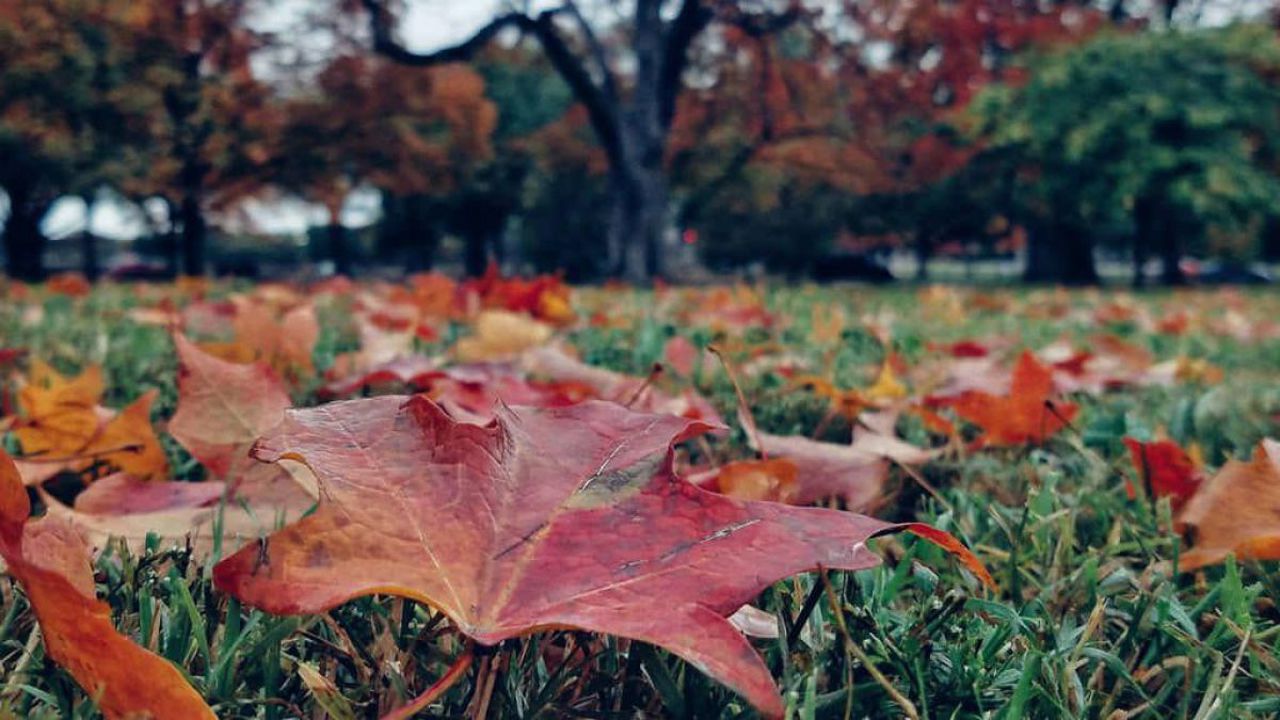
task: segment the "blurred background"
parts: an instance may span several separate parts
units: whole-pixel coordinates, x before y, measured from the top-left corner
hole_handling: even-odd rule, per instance
[[[392,277],[432,269],[475,276],[493,265],[507,272],[562,272],[570,281],[703,281],[743,275],[817,280],[1000,279],[1069,284],[1267,282],[1280,255],[1280,18],[1274,2],[1254,0],[583,0],[562,2],[445,0],[0,0],[0,212],[5,272],[26,281],[73,269],[91,278],[152,279],[214,273],[256,277],[346,275]]]

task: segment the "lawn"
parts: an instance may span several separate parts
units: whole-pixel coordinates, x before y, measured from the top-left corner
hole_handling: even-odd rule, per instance
[[[151,415],[168,470],[161,480],[205,482],[213,475],[167,430],[179,404],[178,359],[168,326],[178,322],[214,356],[261,363],[281,376],[295,407],[315,406],[335,395],[371,395],[415,385],[382,378],[336,391],[332,379],[369,372],[393,340],[427,363],[497,360],[549,342],[573,348],[582,362],[642,379],[619,403],[659,390],[668,398],[704,397],[729,429],[683,446],[676,459],[692,473],[753,456],[730,374],[704,347],[713,345],[726,360],[761,433],[848,444],[852,427],[893,407],[899,439],[931,452],[926,462],[891,462],[867,510],[885,521],[929,523],[962,539],[995,578],[990,588],[942,549],[906,533],[873,540],[884,565],[859,572],[804,572],[771,585],[753,603],[772,617],[777,637],[752,640],[779,686],[788,717],[1055,718],[1275,717],[1280,714],[1280,617],[1276,563],[1232,556],[1186,572],[1181,557],[1200,542],[1135,463],[1123,440],[1171,440],[1186,450],[1197,475],[1210,479],[1231,459],[1247,460],[1280,423],[1280,295],[1232,290],[1133,294],[1098,290],[815,287],[660,289],[580,288],[565,307],[559,290],[479,288],[463,303],[457,289],[424,285],[411,294],[390,286],[330,284],[313,289],[217,284],[79,287],[66,281],[48,288],[11,285],[0,308],[0,349],[26,351],[4,365],[9,453],[22,456],[20,387],[38,359],[68,377],[100,364],[104,379],[100,405],[118,410],[156,389]],[[379,717],[424,691],[470,645],[450,620],[425,603],[384,595],[357,598],[325,613],[282,616],[261,612],[213,587],[213,567],[231,548],[206,550],[154,536],[137,543],[96,542],[95,586],[121,633],[177,665],[220,718]],[[542,630],[489,647],[477,645],[472,666],[421,714],[425,717],[754,717],[745,699],[658,646],[575,630]],[[0,718],[94,717],[95,700],[46,655],[34,614],[19,584],[5,578],[0,590]],[[983,443],[983,429],[934,396],[1006,385],[1022,350],[1036,351],[1056,384],[1043,421],[1063,426],[1025,443]],[[110,470],[103,454],[46,480],[37,508],[50,498],[70,505],[89,479]],[[475,320],[482,304],[527,310],[548,323],[511,314],[491,333]],[[292,346],[298,306],[313,310],[318,332],[298,351]],[[236,326],[251,308],[262,308],[278,325]],[[1247,523],[1253,516],[1247,503],[1213,508]],[[455,375],[432,386],[432,396],[455,398]],[[656,594],[646,610],[658,624],[670,607]],[[825,499],[820,504],[846,511],[847,500]],[[878,383],[888,367],[896,389]],[[604,533],[598,544],[627,542]]]

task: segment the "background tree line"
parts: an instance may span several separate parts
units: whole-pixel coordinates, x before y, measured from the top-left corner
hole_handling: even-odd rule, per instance
[[[470,274],[513,251],[539,270],[563,270],[575,281],[611,276],[639,280],[668,273],[674,236],[690,242],[710,268],[728,270],[760,261],[771,271],[800,277],[835,250],[911,249],[923,276],[936,252],[1024,252],[1028,281],[1096,282],[1095,250],[1130,256],[1138,284],[1148,259],[1157,258],[1163,282],[1181,282],[1185,254],[1242,262],[1275,256],[1280,202],[1277,149],[1280,115],[1280,49],[1272,16],[1209,29],[1200,3],[977,0],[853,0],[816,6],[793,1],[645,0],[599,6],[568,1],[537,12],[506,11],[451,47],[424,54],[410,51],[398,35],[403,8],[377,0],[311,2],[303,35],[262,30],[267,4],[250,0],[41,0],[0,5],[0,186],[8,203],[2,241],[8,274],[33,281],[45,274],[43,221],[59,197],[146,205],[153,241],[170,273],[202,274],[209,264],[211,226],[225,225],[248,200],[301,199],[324,211],[311,251],[345,274],[369,264],[430,269],[445,237],[457,239]],[[376,190],[383,208],[376,232],[354,235],[342,211],[354,192]],[[84,233],[85,273],[101,269],[93,236]],[[290,51],[320,36],[328,41],[319,55]]]

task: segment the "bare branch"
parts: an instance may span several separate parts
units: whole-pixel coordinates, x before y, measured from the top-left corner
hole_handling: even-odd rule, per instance
[[[579,27],[588,48],[597,66],[602,78],[601,89],[610,99],[616,101],[619,97],[615,78],[610,67],[606,50],[591,26],[582,13],[574,0],[566,0],[565,6]]]
[[[554,23],[554,11],[548,10],[539,14],[531,29],[541,45],[549,61],[569,86],[574,95],[586,108],[591,125],[608,157],[612,168],[619,169],[625,166],[618,117],[618,97],[609,95],[595,84],[583,63],[574,53],[556,29]]]
[[[574,10],[571,3],[543,11],[534,17],[522,12],[511,12],[498,16],[463,43],[429,53],[414,53],[394,39],[393,18],[382,0],[363,0],[364,6],[369,13],[375,51],[400,64],[419,67],[468,60],[504,30],[512,26],[536,38],[552,65],[587,111],[593,129],[614,167],[621,167],[622,151],[617,118],[617,95],[597,85],[583,63],[556,30],[554,20],[558,13]]]
[[[688,63],[689,49],[695,39],[713,19],[714,12],[700,0],[684,0],[677,15],[671,22],[663,52],[662,67],[660,73],[658,93],[660,105],[659,116],[663,128],[669,128],[674,116],[677,98],[682,86],[682,78]]]
[[[374,49],[378,53],[398,63],[411,66],[427,66],[469,60],[506,28],[515,27],[526,32],[532,30],[535,20],[524,13],[513,12],[498,16],[462,43],[429,53],[417,53],[409,50],[394,38],[392,15],[381,0],[363,0],[364,6],[369,13]]]

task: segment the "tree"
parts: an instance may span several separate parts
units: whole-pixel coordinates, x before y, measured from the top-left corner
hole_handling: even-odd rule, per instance
[[[811,23],[797,22],[784,30],[765,33],[742,27],[726,28],[720,38],[728,50],[696,64],[698,76],[710,79],[682,96],[673,131],[669,164],[674,187],[681,203],[681,222],[698,232],[700,254],[710,265],[723,268],[758,262],[794,277],[810,270],[845,227],[851,195],[873,189],[877,176],[841,109],[849,93],[832,67],[835,58],[824,34]]]
[[[990,197],[1002,183],[988,176],[990,156],[983,156],[977,172],[965,172],[981,149],[965,136],[965,110],[982,89],[993,83],[1019,84],[1025,80],[1025,70],[1012,60],[1027,49],[1070,45],[1090,36],[1105,22],[1101,12],[1073,0],[1013,4],[1002,0],[932,0],[905,4],[890,0],[847,0],[846,13],[859,32],[840,47],[844,80],[853,93],[848,110],[866,152],[877,157],[883,185],[877,201],[888,210],[887,224],[916,249],[918,277],[927,276],[927,262],[935,247],[950,237],[970,235],[989,220],[974,212],[978,195]],[[989,217],[998,208],[984,207]]]
[[[669,136],[692,44],[715,21],[772,30],[793,22],[802,13],[794,2],[782,13],[751,13],[726,0],[681,0],[668,9],[666,0],[636,0],[622,34],[626,48],[610,47],[573,0],[535,14],[517,11],[499,15],[465,42],[428,54],[412,53],[394,39],[394,18],[382,0],[363,0],[371,20],[375,50],[399,62],[423,66],[468,59],[509,27],[533,37],[586,111],[590,125],[608,161],[610,201],[607,247],[611,272],[638,281],[661,273],[661,238],[668,219],[668,187],[664,164]],[[576,44],[566,35],[567,24],[577,32]],[[625,65],[630,71],[625,81],[619,68]]]
[[[67,192],[89,192],[107,145],[97,127],[106,101],[104,69],[101,59],[105,25],[118,6],[104,0],[60,0],[40,3],[8,3],[0,8],[0,158],[0,185],[8,199],[8,213],[2,236],[9,275],[28,281],[40,280],[44,274],[43,258],[46,240],[39,225],[58,197]]]
[[[1183,282],[1179,259],[1187,250],[1212,251],[1209,240],[1256,243],[1259,228],[1280,209],[1280,181],[1274,169],[1280,142],[1280,47],[1272,30],[1254,24],[1219,30],[1196,30],[1126,35],[1108,33],[1076,49],[1046,55],[1031,64],[1032,76],[1023,87],[993,89],[976,107],[987,142],[1009,154],[1017,177],[1017,199],[1033,230],[1046,234],[1045,241],[1032,243],[1027,279],[1097,280],[1091,264],[1096,229],[1125,222],[1131,227],[1136,283],[1142,282],[1142,267],[1152,251],[1160,255],[1165,283]],[[1065,276],[1046,272],[1056,266],[1067,268]]]
[[[131,79],[125,100],[146,118],[147,139],[132,149],[136,168],[124,190],[128,197],[162,197],[169,208],[169,226],[174,244],[169,253],[173,265],[181,258],[182,271],[190,276],[204,273],[206,266],[208,224],[206,214],[211,208],[224,207],[261,188],[258,176],[267,158],[276,122],[269,88],[255,76],[249,59],[265,43],[245,22],[252,9],[249,0],[142,0],[128,5],[117,41],[128,46]]]
[[[424,70],[406,67],[361,55],[342,55],[332,59],[318,74],[311,92],[291,99],[283,105],[284,122],[268,177],[271,182],[323,205],[328,215],[327,231],[330,254],[339,273],[350,274],[353,258],[341,220],[341,210],[350,192],[364,183],[379,189],[388,197],[403,198],[444,195],[455,191],[462,179],[491,157],[491,136],[497,120],[496,108],[485,96],[484,78],[468,67],[454,64]]]

